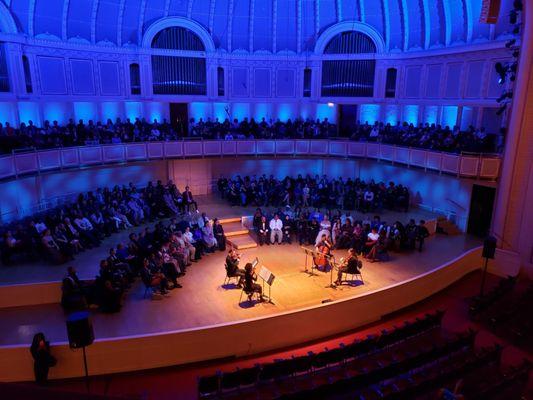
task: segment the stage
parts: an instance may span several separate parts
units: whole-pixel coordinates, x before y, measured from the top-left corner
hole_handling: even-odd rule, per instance
[[[271,291],[273,303],[249,302],[234,284],[224,285],[226,252],[211,254],[191,266],[180,280],[183,287],[157,299],[144,298],[145,286],[138,280],[127,293],[122,310],[115,314],[104,314],[91,308],[91,316],[96,340],[87,350],[91,374],[105,374],[155,368],[223,358],[251,355],[304,343],[348,331],[378,320],[388,314],[420,301],[450,285],[472,271],[481,267],[481,241],[465,235],[434,235],[427,239],[424,252],[390,253],[390,261],[373,263],[363,261],[363,284],[358,281],[335,288],[329,287],[331,274],[318,271],[313,276],[305,272],[305,254],[298,244],[266,245],[241,251],[241,265],[256,258],[276,275]],[[0,307],[0,379],[6,381],[32,380],[32,363],[28,348],[34,334],[42,330],[51,343],[59,364],[50,371],[50,379],[83,376],[82,354],[68,347],[64,313],[59,303],[61,280],[68,265],[75,265],[82,279],[92,279],[97,274],[99,260],[105,258],[110,247],[127,240],[128,234],[145,228],[139,226],[106,239],[100,247],[80,254],[72,263],[60,266],[32,263],[0,269],[0,304],[28,304],[15,307]],[[228,218],[252,215],[255,208],[230,207],[226,202],[214,196],[198,197],[200,210],[207,212],[209,217]],[[414,209],[407,213],[381,212],[382,220],[407,222],[409,218],[432,220],[437,216],[422,210]],[[334,250],[337,259],[346,255],[346,250]],[[355,218],[363,217],[352,212]]]
[[[144,298],[144,287],[139,280],[126,295],[123,309],[119,313],[108,315],[95,311],[91,311],[96,339],[102,339],[158,333],[187,329],[195,329],[273,315],[319,305],[325,302],[340,300],[373,291],[414,278],[450,261],[480,244],[478,240],[463,235],[453,236],[434,235],[427,240],[424,252],[390,253],[391,261],[372,263],[363,260],[364,285],[359,281],[344,284],[336,289],[329,288],[331,274],[317,271],[314,276],[304,272],[305,255],[298,244],[267,245],[241,251],[241,266],[257,257],[260,265],[264,265],[272,271],[276,277],[271,291],[273,303],[249,303],[244,294],[240,303],[241,290],[233,284],[223,285],[225,276],[224,264],[226,252],[219,252],[207,256],[187,269],[187,275],[179,280],[184,288],[174,290],[168,295],[156,300]],[[0,308],[0,345],[20,345],[30,343],[34,332],[43,331],[51,342],[62,342],[67,341],[63,309],[56,303],[20,307]],[[0,277],[2,285],[16,284],[16,288],[45,284],[58,286],[67,266],[30,265],[2,268]],[[78,270],[81,278],[92,278],[97,274],[99,260],[104,257],[110,245],[126,240],[129,232],[124,231],[107,239],[102,246],[79,255],[73,263]],[[254,208],[230,207],[223,201],[213,196],[199,198],[199,207],[211,217],[225,218],[242,215],[250,215]],[[408,213],[383,213],[381,218],[388,221],[424,218],[428,220],[436,217],[425,211],[415,209]],[[337,260],[346,254],[346,250],[334,250]],[[141,227],[132,229],[137,232]]]

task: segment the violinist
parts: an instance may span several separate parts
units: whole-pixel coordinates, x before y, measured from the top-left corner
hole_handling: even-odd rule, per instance
[[[332,245],[328,240],[326,234],[322,234],[321,239],[317,244],[315,248],[317,255],[314,259],[315,264],[317,268],[321,266],[325,272],[330,266],[331,268],[329,257],[331,253]]]
[[[342,273],[351,274],[359,274],[362,266],[362,262],[358,260],[355,249],[351,248],[348,251],[348,255],[346,259],[342,261],[342,262],[338,269],[338,274],[337,279],[335,282],[336,285],[342,285]]]
[[[262,286],[254,282],[258,281],[257,280],[257,276],[255,270],[251,262],[245,265],[245,274],[244,278],[245,284],[244,290],[248,295],[248,299],[251,300],[253,293],[259,293],[260,297],[260,301],[263,301],[262,290]]]
[[[239,281],[238,286],[241,288],[244,282],[245,270],[241,269],[238,267],[240,260],[240,256],[234,248],[231,248],[228,253],[226,260],[226,267],[227,275],[231,277],[235,276],[239,276]]]

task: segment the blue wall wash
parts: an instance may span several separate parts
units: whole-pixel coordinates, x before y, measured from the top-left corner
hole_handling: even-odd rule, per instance
[[[374,124],[375,122],[380,120],[380,105],[370,104],[362,104],[360,107],[360,122],[363,123],[367,122],[370,124]]]
[[[417,105],[406,105],[404,106],[403,115],[403,121],[410,123],[408,124],[418,125],[419,115],[419,106]]]
[[[442,108],[442,112],[441,125],[444,126],[448,126],[452,129],[457,123],[458,107],[456,106],[443,106]]]

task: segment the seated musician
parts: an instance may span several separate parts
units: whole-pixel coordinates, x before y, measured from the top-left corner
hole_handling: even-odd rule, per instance
[[[238,267],[240,260],[239,255],[235,249],[231,248],[228,253],[226,260],[226,271],[228,276],[231,277],[238,276],[239,278],[238,286],[241,288],[244,282],[245,270],[241,269]]]
[[[362,267],[362,263],[358,260],[355,249],[351,248],[348,251],[348,257],[344,261],[341,266],[339,266],[337,279],[335,283],[337,285],[342,285],[342,274],[360,274],[360,268]]]
[[[245,266],[245,274],[244,278],[245,282],[244,290],[248,295],[249,301],[255,292],[259,293],[260,297],[260,301],[263,301],[262,290],[262,286],[254,282],[257,281],[257,276],[253,267],[252,263],[247,263]]]
[[[317,255],[314,259],[315,264],[317,268],[321,266],[325,272],[329,267],[331,267],[329,257],[332,248],[332,244],[328,240],[326,234],[322,234],[321,239],[318,243],[315,248]]]

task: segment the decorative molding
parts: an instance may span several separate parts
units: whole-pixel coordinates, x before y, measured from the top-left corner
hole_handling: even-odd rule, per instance
[[[62,30],[61,28],[62,36],[62,40],[67,42],[68,38],[67,28],[68,12],[69,8],[70,0],[64,0],[63,4],[62,17],[61,22],[62,20]]]
[[[409,47],[410,32],[409,21],[409,16],[407,0],[401,0],[400,5],[401,12],[402,16],[403,38],[403,51],[407,51]]]
[[[446,1],[442,1],[442,5],[443,9],[445,26],[445,41],[444,45],[449,46],[451,42],[452,26],[451,27],[452,21],[452,17],[449,3]]]
[[[122,46],[122,31],[124,15],[125,8],[125,4],[126,0],[120,0],[117,27],[117,36],[116,41],[118,47]]]
[[[383,10],[384,28],[385,44],[385,48],[387,51],[390,50],[390,16],[388,0],[381,0]]]
[[[378,31],[370,25],[368,24],[356,21],[345,21],[333,25],[324,31],[318,38],[315,47],[314,54],[323,54],[325,48],[329,41],[338,34],[348,31],[357,31],[366,34],[372,39],[376,46],[376,54],[384,53],[385,48],[383,39]]]
[[[92,44],[96,44],[96,24],[98,8],[99,4],[99,0],[93,0],[93,7],[91,15],[91,42]]]
[[[421,0],[421,3],[423,8],[422,13],[423,11],[424,36],[424,42],[423,49],[425,50],[429,49],[430,45],[431,25],[430,11],[429,8],[428,0]]]
[[[138,28],[137,36],[138,36],[137,43],[139,46],[142,42],[144,24],[144,20],[147,2],[147,0],[141,0],[141,3],[139,15]]]
[[[474,18],[473,14],[472,5],[470,0],[463,0],[465,13],[466,24],[465,41],[466,43],[470,43],[472,41],[473,31]]]
[[[185,28],[190,30],[198,35],[202,41],[206,49],[206,52],[214,52],[216,48],[211,35],[209,33],[203,26],[196,22],[182,17],[165,17],[151,24],[146,30],[143,36],[142,43],[142,48],[151,48],[152,41],[156,34],[165,28],[177,26]]]

